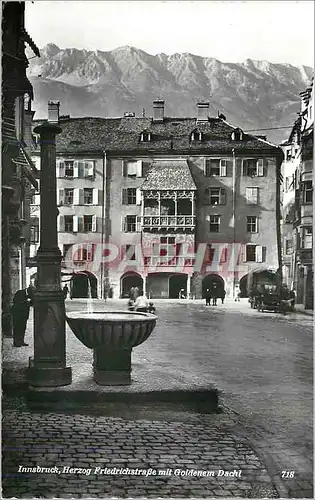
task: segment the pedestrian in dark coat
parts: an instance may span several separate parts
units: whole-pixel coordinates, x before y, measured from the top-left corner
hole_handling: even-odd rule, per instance
[[[13,304],[11,308],[11,312],[13,323],[13,343],[14,347],[28,346],[24,341],[27,323],[29,317],[29,313],[31,302],[27,294],[27,290],[23,289],[16,292],[13,299]]]
[[[209,289],[207,289],[205,294],[206,306],[212,305],[211,304],[211,293]]]
[[[64,299],[68,299],[67,298],[69,291],[69,289],[66,283],[65,286],[63,288]]]
[[[216,286],[214,286],[212,290],[212,294],[211,292],[212,298],[212,305],[215,306],[217,305],[218,291]]]
[[[32,307],[34,304],[34,296],[36,289],[31,283],[27,289],[27,294],[30,301],[31,301],[30,304]]]
[[[222,304],[224,304],[225,296],[226,296],[226,292],[224,289],[221,293],[220,298],[221,298]]]

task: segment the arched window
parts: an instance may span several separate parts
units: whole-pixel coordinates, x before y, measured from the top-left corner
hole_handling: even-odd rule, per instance
[[[238,128],[236,129],[232,132],[231,137],[233,141],[242,141],[243,139],[243,131],[242,133],[241,129]]]
[[[200,141],[202,141],[203,137],[203,136],[202,132],[196,129],[197,130],[194,130],[191,134],[191,141],[195,142]]]
[[[140,142],[150,142],[151,140],[151,133],[149,131],[145,130],[140,134]]]

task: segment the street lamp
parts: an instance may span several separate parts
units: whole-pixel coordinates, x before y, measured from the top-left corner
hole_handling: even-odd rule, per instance
[[[34,294],[34,358],[30,358],[28,374],[28,381],[31,386],[42,387],[56,387],[72,384],[71,367],[66,367],[65,316],[65,306],[64,297],[61,287],[61,264],[62,256],[58,246],[57,225],[56,178],[56,149],[55,136],[63,130],[57,125],[48,122],[35,128],[34,133],[40,135],[41,153],[40,186],[40,244],[37,254],[37,285]]]

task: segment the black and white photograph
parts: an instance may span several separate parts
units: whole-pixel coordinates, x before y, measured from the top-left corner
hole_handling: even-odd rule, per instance
[[[2,169],[2,448],[2,497],[20,499],[46,498],[153,499],[243,498],[247,499],[314,498],[313,471],[313,312],[314,308],[313,245],[314,10],[313,0],[79,1],[2,1]]]

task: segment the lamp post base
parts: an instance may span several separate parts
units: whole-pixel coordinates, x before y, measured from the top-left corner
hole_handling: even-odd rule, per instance
[[[57,387],[69,385],[72,383],[72,372],[71,367],[37,367],[34,365],[34,361],[30,358],[27,377],[29,386],[38,387]]]
[[[93,364],[94,380],[98,385],[106,386],[129,385],[131,384],[131,349],[111,349],[107,347],[103,347],[94,349],[94,360]]]

